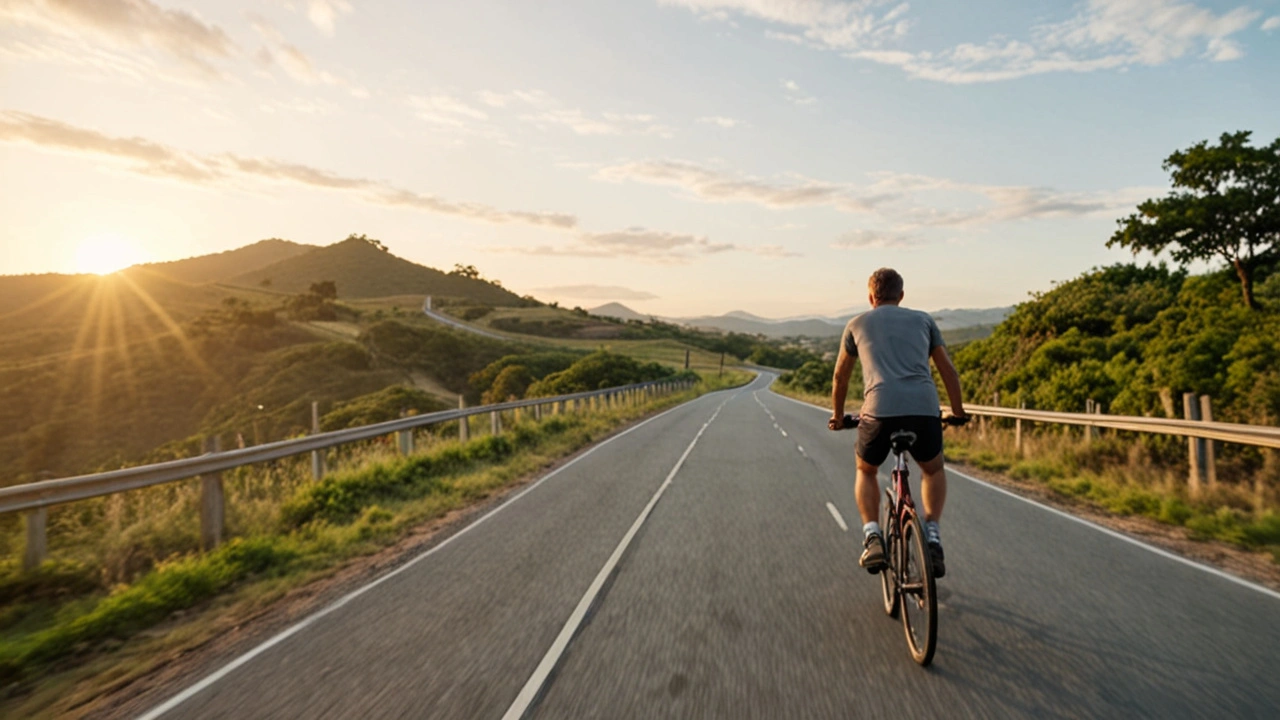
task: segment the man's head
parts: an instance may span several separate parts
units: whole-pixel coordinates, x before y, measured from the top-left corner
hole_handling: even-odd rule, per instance
[[[898,272],[890,268],[881,268],[872,273],[868,281],[869,301],[872,307],[888,304],[899,304],[904,297],[903,280]]]

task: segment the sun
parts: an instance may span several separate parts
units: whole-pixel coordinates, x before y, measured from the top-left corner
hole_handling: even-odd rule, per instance
[[[78,272],[102,275],[110,274],[148,259],[147,255],[130,239],[114,233],[102,233],[83,239],[76,252],[76,268]]]

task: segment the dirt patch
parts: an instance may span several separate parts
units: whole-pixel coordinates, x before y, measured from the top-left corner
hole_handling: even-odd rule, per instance
[[[1117,516],[1101,510],[1084,501],[1067,498],[1042,485],[1012,478],[963,463],[948,460],[948,465],[964,473],[1097,524],[1133,537],[1151,545],[1251,581],[1280,592],[1280,566],[1274,561],[1269,553],[1250,551],[1221,541],[1192,539],[1185,528],[1165,524],[1144,516]]]

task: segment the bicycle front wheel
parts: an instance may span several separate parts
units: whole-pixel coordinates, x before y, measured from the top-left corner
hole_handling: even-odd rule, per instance
[[[932,660],[936,647],[937,619],[937,604],[935,580],[922,526],[914,510],[908,510],[903,519],[901,543],[901,558],[904,562],[900,592],[903,623],[907,642],[913,658],[920,665],[927,666]]]
[[[884,610],[889,617],[897,619],[899,612],[899,595],[897,585],[897,570],[899,566],[900,548],[901,544],[891,518],[893,506],[893,495],[886,489],[885,497],[882,501],[879,518],[881,531],[885,540],[886,559],[888,566],[880,572]]]

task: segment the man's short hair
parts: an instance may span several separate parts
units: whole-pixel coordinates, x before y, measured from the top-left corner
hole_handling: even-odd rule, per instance
[[[898,272],[890,268],[881,268],[872,273],[868,282],[868,290],[877,301],[897,302],[903,297],[903,279]]]

